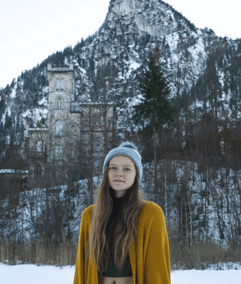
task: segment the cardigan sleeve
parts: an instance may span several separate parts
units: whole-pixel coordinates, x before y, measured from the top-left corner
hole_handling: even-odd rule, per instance
[[[74,280],[73,284],[85,284],[85,240],[86,242],[85,237],[86,222],[86,218],[84,213],[86,213],[86,208],[82,213],[81,219],[80,230],[78,246],[75,271]]]
[[[170,257],[168,236],[166,228],[165,218],[162,210],[159,205],[155,204],[156,205],[152,212],[149,216],[151,224],[150,228],[147,249],[146,254],[144,276],[145,279],[144,284],[151,284],[155,283],[162,284],[171,284],[170,261]]]

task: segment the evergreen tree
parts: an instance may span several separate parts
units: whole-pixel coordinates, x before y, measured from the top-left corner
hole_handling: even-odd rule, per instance
[[[136,125],[142,125],[142,130],[139,130],[139,134],[151,139],[154,133],[154,156],[155,178],[155,188],[154,192],[157,193],[158,189],[157,178],[156,148],[156,133],[161,129],[164,124],[174,122],[173,116],[177,110],[171,106],[167,99],[167,97],[170,93],[169,83],[165,77],[163,72],[162,67],[159,63],[160,53],[158,45],[155,46],[154,53],[150,51],[147,61],[146,65],[143,69],[140,76],[137,77],[138,85],[139,90],[143,96],[142,102],[138,105],[133,106],[134,110],[133,120]]]
[[[161,65],[159,65],[152,52],[150,52],[147,61],[147,66],[143,68],[142,73],[137,78],[139,90],[143,96],[142,102],[138,105],[133,106],[135,113],[133,117],[135,124],[141,124],[144,128],[138,133],[152,139],[154,131],[154,127],[156,132],[161,129],[164,124],[174,122],[173,116],[177,110],[173,107],[172,107],[167,99],[167,97],[170,93],[169,83],[165,77]],[[150,119],[149,123],[144,127],[144,122],[147,122],[147,119]]]

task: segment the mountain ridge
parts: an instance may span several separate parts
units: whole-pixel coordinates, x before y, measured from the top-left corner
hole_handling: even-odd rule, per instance
[[[136,103],[141,95],[136,88],[136,76],[139,72],[150,48],[154,47],[158,42],[162,55],[161,60],[166,72],[171,74],[171,83],[172,89],[171,98],[175,98],[178,88],[181,94],[186,89],[189,93],[198,82],[207,67],[206,61],[215,44],[222,49],[221,55],[228,47],[234,50],[238,49],[239,41],[218,38],[212,30],[206,28],[202,29],[197,28],[178,12],[168,4],[162,1],[128,0],[111,0],[109,6],[105,21],[96,33],[72,47],[66,47],[63,51],[52,54],[39,65],[28,71],[24,72],[9,85],[0,91],[0,111],[1,127],[4,133],[2,139],[6,140],[5,134],[9,135],[11,131],[6,127],[5,122],[10,120],[6,116],[11,117],[11,124],[16,131],[17,119],[19,118],[19,124],[24,126],[25,130],[24,137],[27,137],[27,127],[36,125],[37,121],[44,123],[47,114],[48,94],[48,82],[45,75],[47,62],[51,61],[56,65],[67,65],[69,61],[74,61],[78,72],[77,88],[75,99],[77,103],[90,102],[95,97],[102,101],[101,94],[92,95],[93,83],[97,68],[110,62],[113,76],[113,84],[108,93],[107,99],[116,103],[119,116],[126,109],[130,109],[132,105]],[[118,126],[122,129],[128,121],[128,113],[125,119],[120,119]],[[181,74],[187,74],[177,79],[177,71],[179,67]],[[232,57],[226,58],[228,64]],[[198,98],[203,101],[202,94]],[[162,29],[162,34],[158,33]]]

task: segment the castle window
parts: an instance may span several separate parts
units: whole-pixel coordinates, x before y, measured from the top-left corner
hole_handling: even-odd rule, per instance
[[[62,121],[58,120],[56,123],[56,135],[62,135]]]
[[[102,117],[100,115],[99,120],[99,125],[102,125]]]
[[[61,83],[61,90],[63,90],[64,80],[62,78]]]
[[[60,159],[62,155],[62,147],[60,146],[56,146],[55,149],[55,155],[56,159]]]
[[[62,109],[62,100],[63,99],[59,98],[57,103],[57,107],[58,109]]]
[[[56,90],[59,90],[59,79],[57,79],[56,88]]]
[[[42,152],[42,141],[38,141],[37,144],[37,152]]]
[[[99,142],[100,138],[97,138],[97,143],[96,150],[99,151],[100,151],[100,140]]]
[[[93,117],[94,125],[96,125],[96,116]]]

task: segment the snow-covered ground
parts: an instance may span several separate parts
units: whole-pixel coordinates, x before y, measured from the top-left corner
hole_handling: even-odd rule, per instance
[[[0,262],[0,283],[3,284],[44,284],[51,284],[55,283],[62,284],[73,284],[73,280],[75,271],[75,266],[66,266],[61,268],[53,266],[48,265],[38,266],[30,264],[18,265],[12,266],[4,264]],[[241,284],[241,265],[237,265],[238,270],[234,269],[228,270],[176,270],[171,272],[171,284],[224,284],[230,283],[235,284]]]

